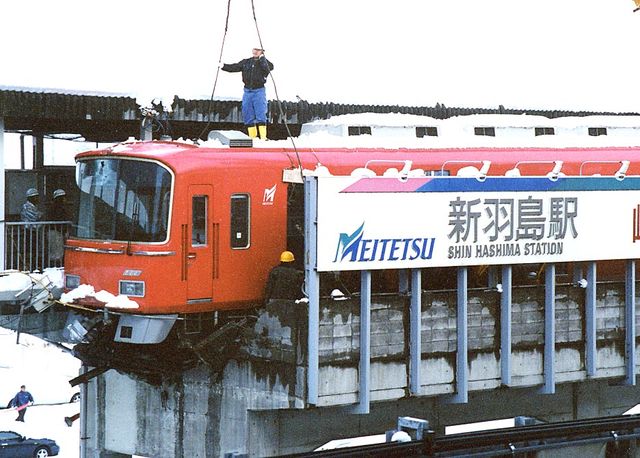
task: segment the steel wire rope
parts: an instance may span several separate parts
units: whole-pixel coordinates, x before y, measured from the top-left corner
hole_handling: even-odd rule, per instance
[[[301,161],[298,150],[292,135],[288,124],[286,118],[278,92],[276,82],[274,78],[272,72],[269,73],[273,85],[277,103],[278,107],[288,135],[293,147],[296,157],[298,164],[299,169],[302,171],[302,166]],[[253,17],[260,46],[264,51],[264,47],[259,29],[255,9],[254,0],[251,0],[251,4]],[[319,160],[315,153],[316,152],[312,152],[318,164],[321,164]],[[293,166],[293,162],[291,165]],[[288,152],[287,155],[288,158]]]
[[[219,74],[221,69],[222,57],[227,35],[229,21],[231,0],[228,0],[227,7],[225,25],[223,36],[221,44],[220,51],[214,83],[211,95],[209,102],[208,110],[208,116],[207,123],[201,132],[195,140],[198,141],[206,131],[211,123],[211,114],[213,103],[214,96],[218,80]]]

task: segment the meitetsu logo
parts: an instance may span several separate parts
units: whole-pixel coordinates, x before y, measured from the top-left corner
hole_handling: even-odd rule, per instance
[[[435,242],[435,238],[390,238],[370,239],[364,238],[364,222],[352,234],[342,233],[339,236],[334,262],[362,262],[385,261],[412,261],[420,259],[425,260],[431,259]]]

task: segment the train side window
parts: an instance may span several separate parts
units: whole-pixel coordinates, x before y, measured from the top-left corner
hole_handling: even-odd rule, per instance
[[[250,245],[250,200],[248,194],[236,194],[231,196],[231,226],[230,230],[231,236],[231,248],[236,249],[247,249]]]
[[[192,196],[192,246],[200,246],[207,245],[207,210],[208,196],[204,195]]]

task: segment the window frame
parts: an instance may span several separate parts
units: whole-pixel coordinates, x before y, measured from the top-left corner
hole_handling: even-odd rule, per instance
[[[434,126],[416,126],[415,129],[415,134],[417,138],[432,137],[439,137],[438,128]]]
[[[348,126],[347,130],[348,136],[370,135],[372,135],[372,131],[371,126]]]
[[[233,193],[230,197],[230,247],[234,250],[243,250],[251,248],[251,197],[249,193]],[[246,199],[246,220],[245,224],[246,232],[246,244],[239,246],[234,245],[234,243],[238,238],[234,236],[239,232],[234,229],[234,199],[238,199],[242,198]]]
[[[80,206],[83,205],[82,194],[83,193],[80,174],[81,166],[86,166],[91,162],[103,160],[108,160],[129,161],[141,163],[151,163],[157,165],[169,174],[170,182],[168,188],[168,192],[162,197],[168,197],[168,200],[162,208],[166,213],[162,222],[165,234],[165,238],[153,241],[131,240],[127,237],[120,239],[116,237],[110,238],[81,235],[75,229],[71,238],[78,240],[89,241],[95,241],[111,243],[128,242],[149,245],[164,245],[171,239],[171,233],[172,217],[175,192],[175,174],[168,166],[159,160],[134,157],[126,157],[110,155],[104,156],[90,156],[77,161],[75,173],[75,183],[79,190],[79,198],[75,209],[76,213],[73,223],[76,225],[80,225]],[[85,202],[84,205],[95,205],[95,203],[89,204]],[[95,225],[90,230],[96,231]]]
[[[208,224],[208,214],[209,196],[205,194],[193,194],[191,201],[191,247],[204,247],[208,246],[209,239]],[[194,238],[196,234],[196,228],[195,219],[196,215],[194,203],[195,203],[196,199],[204,199],[204,217],[201,219],[203,223],[199,228],[203,229],[204,240],[196,242]]]
[[[536,136],[555,135],[555,128],[553,127],[535,127],[534,134]]]
[[[588,127],[588,135],[591,136],[599,136],[608,135],[608,131],[606,127]]]
[[[477,136],[485,136],[494,137],[496,136],[495,127],[489,126],[477,126],[479,127],[474,127],[474,135]]]

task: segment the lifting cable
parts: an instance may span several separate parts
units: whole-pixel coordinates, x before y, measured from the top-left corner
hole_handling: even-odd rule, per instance
[[[275,79],[272,72],[269,73],[273,85],[277,103],[280,113],[281,118],[285,126],[288,136],[291,141],[293,148],[295,152],[298,165],[298,167],[302,172],[302,166],[300,157],[294,140],[287,122],[283,107],[280,99],[278,93],[276,84]],[[259,29],[255,9],[254,0],[251,0],[251,4],[254,22],[260,46],[264,51],[264,47]],[[287,157],[289,158],[292,167],[294,166],[293,162],[292,162],[287,152]],[[319,164],[319,162],[316,155],[316,159]]]
[[[220,71],[221,68],[220,65],[222,62],[222,57],[227,34],[229,21],[230,9],[231,0],[228,0],[227,7],[225,25],[220,51],[216,73],[213,87],[211,95],[209,102],[208,109],[207,123],[196,140],[199,140],[202,136],[207,130],[211,122],[211,115],[214,97],[215,92]]]
[[[225,26],[223,35],[221,45],[216,74],[211,95],[209,102],[207,123],[196,140],[200,139],[207,130],[211,122],[211,115],[213,104],[214,96],[221,67],[224,47],[228,30],[231,0],[228,0],[226,13]],[[272,82],[281,118],[285,126],[288,136],[291,141],[296,157],[299,169],[302,170],[302,165],[298,150],[287,122],[283,107],[278,92],[275,80],[272,73],[269,73]],[[251,0],[252,13],[260,46],[263,50],[264,47],[258,25],[255,9],[254,0]],[[286,154],[292,167],[294,167],[294,163],[287,152]],[[315,157],[318,164],[320,164],[318,157],[312,152]]]

